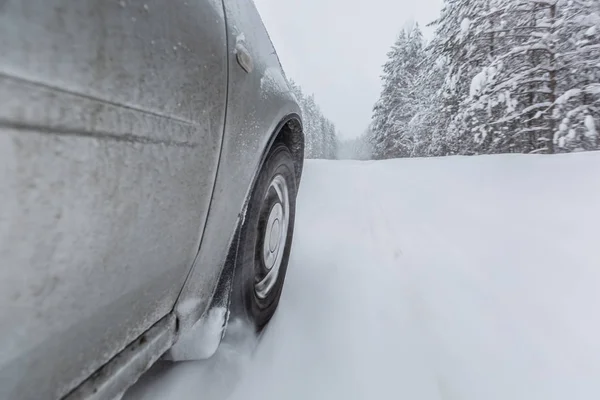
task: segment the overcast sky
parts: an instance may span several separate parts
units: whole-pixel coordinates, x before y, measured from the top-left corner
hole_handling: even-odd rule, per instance
[[[386,60],[386,54],[401,28],[415,21],[424,26],[438,17],[443,0],[254,0],[268,29],[288,77],[296,81],[307,94],[313,93],[324,114],[336,124],[342,138],[351,138],[360,135],[370,122],[372,106],[379,96],[381,67]],[[427,37],[431,30],[424,28]]]

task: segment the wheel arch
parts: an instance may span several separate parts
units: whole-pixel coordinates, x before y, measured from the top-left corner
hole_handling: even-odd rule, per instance
[[[222,308],[230,309],[232,285],[236,268],[237,254],[241,229],[245,221],[245,215],[251,195],[256,184],[258,175],[263,166],[270,151],[276,143],[283,143],[291,151],[294,162],[296,181],[299,186],[303,168],[305,143],[301,116],[296,113],[291,113],[283,117],[272,132],[263,149],[252,180],[247,190],[241,212],[239,216],[226,253],[223,266],[216,285],[208,305],[201,314],[197,314],[187,307],[179,308],[175,307],[178,320],[178,335],[172,348],[165,354],[165,358],[178,361],[204,359],[209,357],[216,352],[218,346],[224,335],[229,317],[229,312],[221,314],[222,321],[216,321],[212,316],[216,315],[210,311]],[[213,348],[208,348],[201,354],[190,355],[188,351],[190,342],[198,339],[197,332],[211,332],[211,336],[216,334],[220,337],[205,338],[208,342],[216,344]],[[185,323],[190,328],[189,336],[179,330],[180,323]],[[211,329],[204,329],[209,325],[222,323],[222,331]]]
[[[294,158],[296,179],[298,184],[300,183],[302,173],[304,160],[305,140],[301,117],[297,114],[289,114],[278,124],[272,135],[268,145],[264,151],[260,161],[259,172],[269,152],[275,143],[280,142],[286,145]]]

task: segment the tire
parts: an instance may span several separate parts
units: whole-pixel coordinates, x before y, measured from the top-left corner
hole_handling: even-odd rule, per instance
[[[236,269],[234,279],[231,308],[233,315],[242,317],[255,327],[257,332],[262,331],[274,314],[279,303],[285,279],[293,236],[297,187],[293,157],[287,147],[280,143],[275,143],[269,153],[257,178],[249,201],[244,223],[242,227],[236,260]]]

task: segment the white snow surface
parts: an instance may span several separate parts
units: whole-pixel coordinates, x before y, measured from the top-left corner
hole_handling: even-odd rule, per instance
[[[280,308],[260,340],[251,339],[235,321],[228,329],[228,336],[214,357],[206,361],[155,367],[125,399],[292,400],[318,399],[509,400],[600,399],[600,255],[598,237],[600,222],[600,152],[551,156],[513,155],[363,162],[343,161],[307,161],[299,196],[294,245]]]

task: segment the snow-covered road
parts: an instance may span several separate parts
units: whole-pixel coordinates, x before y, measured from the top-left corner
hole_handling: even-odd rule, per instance
[[[295,240],[286,285],[278,312],[260,341],[240,341],[235,326],[215,357],[210,360],[155,368],[125,399],[232,400],[402,399],[421,400],[564,400],[600,398],[600,153],[557,156],[530,156],[510,155],[486,157],[398,160],[379,162],[308,161],[306,165],[298,206]]]

